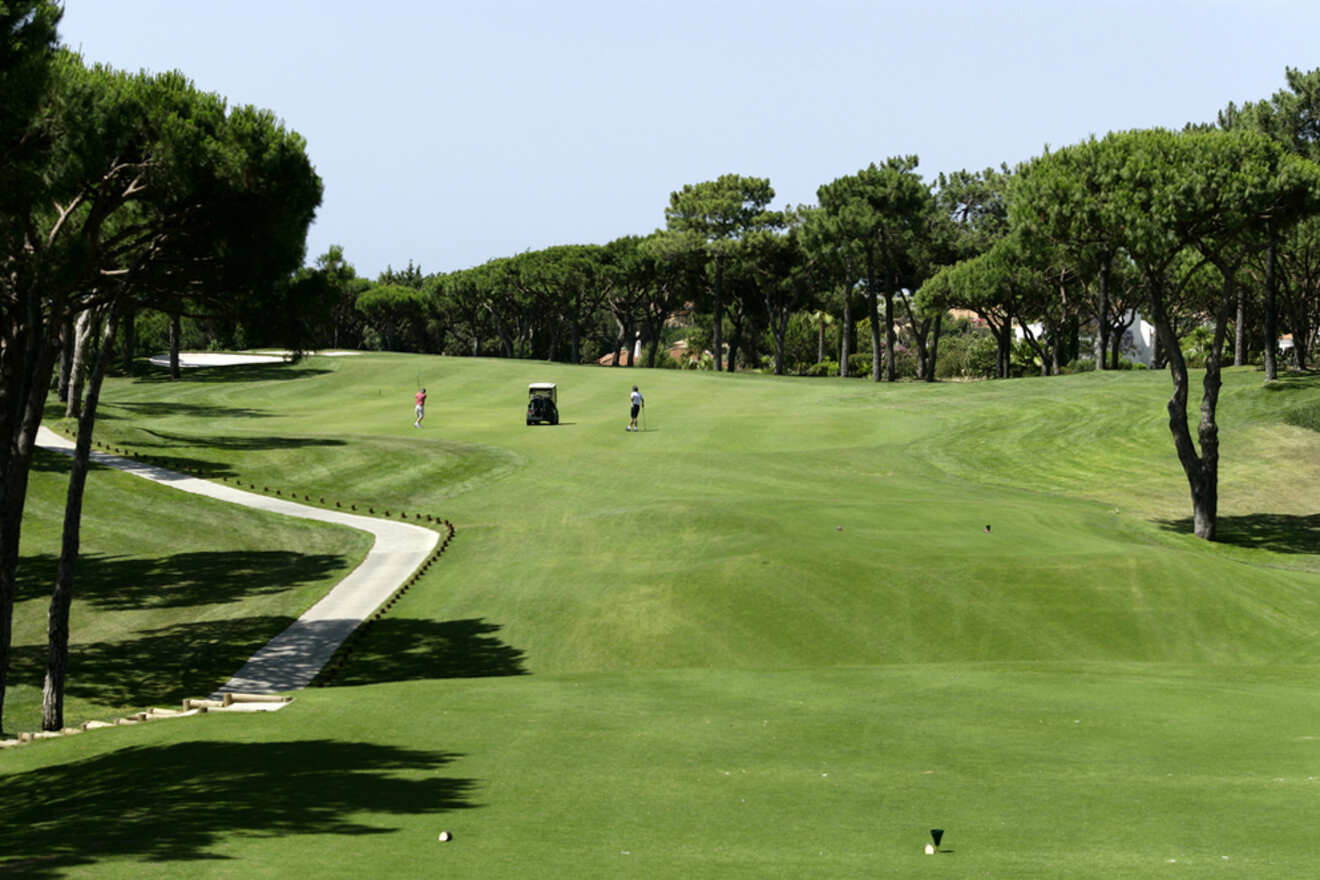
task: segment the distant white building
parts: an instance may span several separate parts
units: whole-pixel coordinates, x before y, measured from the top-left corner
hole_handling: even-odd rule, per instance
[[[1130,323],[1123,335],[1123,340],[1120,346],[1120,353],[1131,361],[1143,363],[1147,367],[1151,366],[1154,354],[1155,330],[1154,326],[1143,319],[1137,312],[1131,310],[1124,314],[1125,323]],[[1038,338],[1043,331],[1043,325],[1037,322],[1027,325],[1032,334]],[[1017,340],[1025,339],[1025,332],[1020,324],[1014,323],[1014,332]]]
[[[1136,311],[1129,311],[1124,317],[1126,321],[1131,318],[1131,324],[1125,332],[1120,348],[1121,353],[1128,356],[1130,360],[1142,362],[1147,367],[1151,366],[1153,360],[1156,330],[1153,325],[1147,322]]]

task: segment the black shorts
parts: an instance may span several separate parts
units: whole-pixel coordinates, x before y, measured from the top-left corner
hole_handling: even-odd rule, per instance
[[[635,404],[631,406],[631,418],[635,419],[638,417],[640,409],[640,405]]]

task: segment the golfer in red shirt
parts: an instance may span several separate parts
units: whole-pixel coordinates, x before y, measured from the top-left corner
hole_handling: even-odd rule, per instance
[[[424,417],[424,412],[427,395],[425,388],[423,388],[416,393],[415,400],[415,417],[414,427],[421,428],[421,422]]]

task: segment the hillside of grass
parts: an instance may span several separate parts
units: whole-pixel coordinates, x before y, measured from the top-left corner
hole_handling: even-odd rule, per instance
[[[1317,855],[1307,830],[1320,731],[1315,665],[1320,624],[1320,438],[1304,419],[1320,402],[1320,378],[1292,376],[1267,389],[1253,370],[1228,371],[1222,405],[1221,538],[1213,545],[1190,536],[1187,491],[1164,424],[1168,377],[1144,372],[934,386],[602,368],[381,354],[271,366],[198,370],[173,383],[156,376],[109,382],[98,437],[204,473],[348,503],[440,513],[458,528],[446,556],[360,644],[332,687],[305,692],[287,710],[259,718],[208,718],[48,742],[0,755],[0,805],[44,829],[39,836],[0,835],[0,850],[53,876],[150,876],[187,866],[210,876],[277,876],[295,869],[342,877],[426,865],[458,877],[926,876],[1163,876],[1175,866],[1198,876],[1297,876]],[[173,830],[152,840],[126,823],[119,832],[80,839],[79,830],[121,806],[118,784],[148,766],[160,768],[146,792]],[[559,382],[561,425],[525,427],[526,385]],[[95,798],[39,806],[23,800],[33,790],[94,779]],[[638,382],[647,398],[646,432],[626,433],[627,391]],[[431,393],[424,429],[412,428],[411,397],[418,377]],[[929,827],[947,827],[946,854],[921,856]]]
[[[202,697],[219,688],[245,660],[312,605],[364,558],[372,538],[356,530],[257,512],[181,492],[112,469],[94,466],[89,474],[72,608],[69,664],[65,700],[65,723],[72,725],[154,705],[174,706],[184,697]],[[40,730],[42,690],[47,662],[47,612],[60,549],[69,464],[67,456],[38,449],[25,508],[14,619],[12,655],[4,715],[6,732]]]

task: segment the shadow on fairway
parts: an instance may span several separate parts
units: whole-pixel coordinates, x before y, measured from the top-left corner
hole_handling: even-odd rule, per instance
[[[243,743],[196,740],[168,745],[130,747],[78,761],[0,777],[0,808],[7,819],[0,826],[0,875],[45,878],[61,877],[67,869],[109,859],[154,862],[224,860],[223,845],[232,837],[289,838],[300,835],[353,837],[397,833],[381,815],[421,816],[476,807],[470,800],[476,780],[437,775],[462,754],[409,749],[372,743],[319,740]],[[363,812],[377,815],[361,822],[356,817]],[[294,850],[309,843],[287,840]],[[288,856],[289,870],[296,866],[296,855]]]
[[[334,679],[334,686],[366,685],[409,680],[511,676],[528,674],[524,666],[525,653],[508,645],[493,636],[501,627],[478,619],[435,621],[385,617],[375,622],[356,642],[350,659]]]
[[[170,379],[168,368],[158,367],[152,372],[137,376],[134,380],[135,384],[186,383],[190,382],[205,383],[280,381],[311,378],[332,372],[328,369],[318,369],[290,363],[260,363],[256,364],[238,364],[208,367],[183,368],[179,380]]]
[[[164,446],[155,444],[145,445],[138,444],[131,449],[140,453],[147,449],[152,464],[182,473],[186,473],[212,479],[224,476],[235,476],[235,472],[225,463],[182,456],[162,455],[156,450]],[[34,452],[32,471],[68,474],[73,459],[70,455],[37,448]],[[130,449],[124,448],[115,453],[114,448],[98,448],[93,446],[92,451],[117,454],[131,459]],[[110,468],[92,461],[92,469]],[[269,441],[271,447],[283,445],[280,441]]]
[[[202,551],[147,558],[88,554],[79,559],[75,584],[75,596],[103,610],[118,611],[215,605],[243,601],[255,596],[279,593],[306,583],[323,580],[348,567],[347,557],[330,554],[304,554],[291,551]],[[20,557],[17,597],[24,598],[48,594],[58,560],[56,554],[34,554]]]
[[[232,418],[269,418],[275,416],[272,412],[245,408],[170,402],[125,402],[109,404],[112,408],[126,410],[140,416],[182,416],[209,419]],[[98,421],[106,416],[98,409]]]
[[[1261,386],[1265,392],[1273,394],[1284,392],[1299,391],[1315,387],[1315,379],[1320,373],[1309,370],[1304,372],[1288,371],[1279,374],[1276,380],[1267,382]]]
[[[36,448],[33,453],[31,472],[57,473],[68,474],[71,468],[72,459],[67,455],[44,449]]]
[[[273,436],[245,437],[223,436],[217,437],[210,435],[204,437],[182,434],[177,434],[147,429],[143,432],[157,439],[161,442],[140,444],[139,449],[166,448],[172,446],[197,446],[209,448],[241,450],[285,449],[321,446],[346,446],[345,441],[334,438],[318,437],[295,437]]]
[[[1320,555],[1320,514],[1301,515],[1268,514],[1262,513],[1240,516],[1219,516],[1216,525],[1216,542],[1252,549],[1262,549],[1282,553]],[[1193,533],[1194,519],[1190,518],[1160,521],[1161,526],[1167,530],[1182,533]]]
[[[293,622],[292,616],[261,616],[192,623],[182,623],[136,633],[134,637],[114,642],[71,643],[65,694],[103,706],[127,710],[176,705],[185,697],[196,697],[213,692],[247,661],[249,657]],[[44,681],[48,647],[45,643],[12,647],[9,683],[30,685],[40,691]],[[68,723],[77,723],[81,718],[65,718]]]

